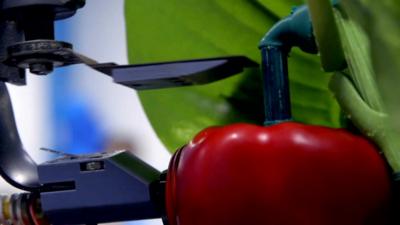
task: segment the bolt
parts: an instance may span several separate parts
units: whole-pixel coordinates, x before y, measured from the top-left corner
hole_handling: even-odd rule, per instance
[[[53,71],[54,67],[52,63],[46,62],[44,63],[33,63],[29,65],[30,72],[34,74],[41,75],[47,75]]]
[[[98,161],[93,161],[95,162],[88,162],[86,165],[86,171],[90,171],[99,170],[103,169],[102,163]]]

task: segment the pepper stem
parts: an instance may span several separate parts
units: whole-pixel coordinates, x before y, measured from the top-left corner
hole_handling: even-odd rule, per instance
[[[291,109],[289,88],[288,75],[287,54],[287,50],[282,47],[278,46],[268,46],[261,48],[262,58],[262,70],[264,86],[264,92],[265,120],[264,125],[268,126],[285,121],[291,120]]]
[[[291,15],[276,23],[267,33],[263,38],[259,46],[262,56],[262,70],[264,86],[264,93],[265,113],[266,119],[264,125],[270,125],[286,121],[292,120],[289,88],[288,71],[288,54],[292,47],[298,47],[306,52],[315,54],[318,52],[316,44],[313,37],[311,20],[307,6],[302,6],[293,10]]]

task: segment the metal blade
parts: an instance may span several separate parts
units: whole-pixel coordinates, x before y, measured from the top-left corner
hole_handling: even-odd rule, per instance
[[[159,63],[135,65],[129,65],[119,66],[111,63],[103,64],[89,65],[93,68],[101,72],[109,75],[113,77],[114,82],[139,90],[158,89],[163,88],[205,84],[220,80],[236,74],[242,72],[245,67],[256,67],[259,65],[246,57],[240,56],[231,56],[233,57],[218,58],[202,59],[182,61]]]
[[[210,83],[233,75],[241,72],[244,67],[254,67],[258,64],[245,57],[241,56],[236,56],[220,58],[200,59],[183,61],[156,63],[137,65],[126,65],[120,66],[114,63],[104,63],[100,64],[95,60],[74,51],[70,43],[48,40],[37,40],[18,43],[8,48],[8,57],[5,61],[6,65],[14,66],[23,69],[30,69],[31,72],[40,75],[45,75],[53,71],[54,68],[78,64],[84,64],[98,71],[109,75],[113,77],[115,82],[124,85],[140,90],[149,89],[153,89]]]

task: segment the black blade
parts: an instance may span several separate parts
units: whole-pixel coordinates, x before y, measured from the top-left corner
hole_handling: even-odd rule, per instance
[[[191,60],[161,63],[134,65],[129,65],[119,66],[113,63],[90,65],[93,68],[101,72],[109,75],[113,77],[114,82],[139,90],[156,89],[163,88],[205,84],[220,80],[236,74],[242,72],[245,67],[255,67],[259,65],[246,57],[240,56],[232,56],[234,57],[216,58]]]

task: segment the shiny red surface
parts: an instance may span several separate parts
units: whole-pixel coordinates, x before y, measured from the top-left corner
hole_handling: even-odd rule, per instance
[[[238,124],[222,127],[208,128],[197,135],[192,142],[177,152],[172,159],[167,180],[167,211],[170,225],[345,225],[385,225],[391,196],[389,174],[385,163],[374,146],[362,137],[356,136],[344,130],[290,123],[266,127],[244,124]]]

